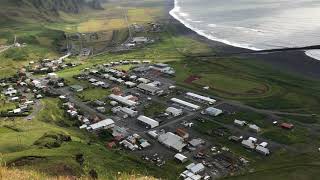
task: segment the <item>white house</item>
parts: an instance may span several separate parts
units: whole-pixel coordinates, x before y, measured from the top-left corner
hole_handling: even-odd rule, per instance
[[[199,110],[201,107],[197,105],[191,103],[180,99],[175,98],[171,98],[171,101],[179,105],[189,108],[194,111]]]
[[[209,108],[205,109],[204,113],[211,116],[217,116],[223,113],[223,111],[219,109],[212,107],[207,107]]]
[[[182,109],[178,109],[173,107],[168,107],[165,112],[169,114],[170,115],[174,116],[175,117],[182,115],[183,113]]]
[[[239,120],[235,119],[234,122],[235,125],[243,127],[241,126],[243,126],[247,123],[244,121]]]
[[[155,120],[145,116],[141,115],[137,118],[138,122],[139,122],[143,124],[148,126],[149,128],[153,128],[159,126],[159,122]]]
[[[180,162],[183,163],[187,161],[189,159],[187,157],[180,153],[176,153],[178,154],[175,154],[174,158]]]
[[[89,129],[90,130],[94,130],[92,131],[103,129],[108,129],[114,127],[114,121],[111,119],[107,119],[103,120],[94,124],[92,124],[88,127]]]
[[[250,130],[254,132],[259,133],[261,130],[261,128],[254,124],[250,124],[249,127]]]

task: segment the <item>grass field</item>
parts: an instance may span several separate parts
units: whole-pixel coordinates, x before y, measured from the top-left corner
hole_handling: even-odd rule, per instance
[[[83,91],[78,93],[77,96],[83,101],[88,102],[86,101],[102,100],[107,97],[107,96],[111,94],[110,90],[108,90],[100,88],[88,88],[90,89],[86,89]]]
[[[165,112],[166,106],[163,104],[155,102],[151,102],[150,104],[145,105],[143,112],[145,116],[152,117],[153,117],[160,114],[161,113]]]

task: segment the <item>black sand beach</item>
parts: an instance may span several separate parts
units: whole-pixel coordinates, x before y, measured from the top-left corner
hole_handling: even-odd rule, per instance
[[[259,61],[266,63],[270,65],[274,68],[280,71],[285,71],[289,73],[294,73],[298,75],[316,79],[320,78],[320,61],[312,58],[306,55],[303,50],[286,50],[274,52],[262,53],[257,53],[256,51],[235,47],[225,44],[207,39],[207,38],[199,35],[195,32],[185,26],[169,14],[170,10],[174,8],[174,0],[167,0],[166,12],[168,15],[167,17],[170,24],[174,25],[178,33],[184,35],[191,37],[207,44],[220,54],[226,56],[236,56],[244,58],[253,58]]]

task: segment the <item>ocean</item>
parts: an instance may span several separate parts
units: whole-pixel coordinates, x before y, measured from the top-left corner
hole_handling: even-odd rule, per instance
[[[221,42],[232,46],[255,50],[274,49],[292,47],[302,47],[320,44],[320,0],[223,0],[175,0],[175,5],[174,9],[170,11],[170,14],[186,26],[199,34],[212,40]],[[319,54],[314,52],[311,54]]]

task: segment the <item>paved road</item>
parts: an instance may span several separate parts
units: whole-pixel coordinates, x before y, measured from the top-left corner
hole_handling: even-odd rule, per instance
[[[0,53],[1,53],[7,50],[13,46],[11,45],[9,46],[3,46],[1,50],[0,48]]]

